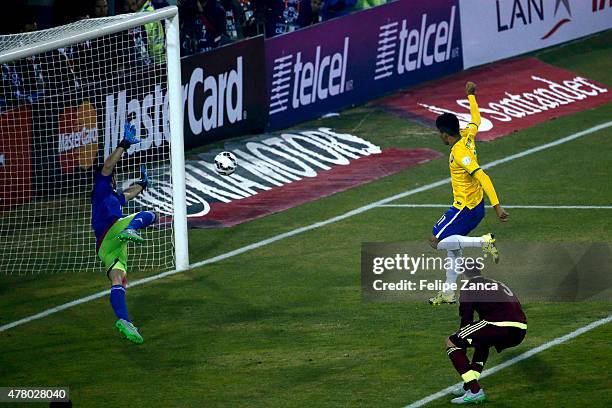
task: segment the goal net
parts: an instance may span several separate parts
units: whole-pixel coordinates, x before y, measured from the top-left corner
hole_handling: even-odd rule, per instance
[[[186,228],[183,209],[184,203],[184,173],[177,14],[175,6],[153,12],[130,14],[100,19],[83,20],[67,25],[37,32],[0,36],[1,81],[0,86],[0,271],[7,274],[21,274],[72,271],[102,271],[103,267],[96,254],[96,240],[91,225],[91,193],[94,175],[121,140],[125,122],[131,120],[141,141],[124,154],[115,171],[119,190],[125,189],[139,178],[140,164],[146,165],[154,185],[123,208],[123,216],[142,210],[159,211],[162,215],[157,225],[142,232],[146,242],[141,246],[129,245],[129,272],[150,269],[163,270],[186,265]]]

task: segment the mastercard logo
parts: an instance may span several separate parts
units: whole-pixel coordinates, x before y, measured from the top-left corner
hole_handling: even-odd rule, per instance
[[[59,116],[59,132],[58,149],[59,159],[63,173],[68,174],[72,173],[78,168],[86,171],[92,167],[97,155],[98,149],[98,137],[97,112],[93,105],[89,101],[85,101],[79,107],[65,107]]]

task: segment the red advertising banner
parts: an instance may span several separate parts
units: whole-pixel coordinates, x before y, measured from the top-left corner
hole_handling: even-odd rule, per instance
[[[32,126],[31,110],[29,105],[25,105],[0,115],[0,211],[6,210],[16,205],[27,203],[31,200],[32,194],[31,146]]]
[[[228,227],[275,213],[349,189],[353,188],[432,160],[442,156],[439,152],[429,149],[422,148],[414,149],[404,149],[390,148],[382,151],[381,153],[359,158],[347,166],[337,166],[327,171],[321,172],[317,177],[304,179],[275,188],[244,199],[223,203],[217,202],[210,205],[210,213],[204,216],[187,218],[191,227]]]
[[[229,141],[222,148],[198,154],[185,162],[186,199],[189,226],[200,228],[228,227],[276,213],[347,190],[441,157],[441,152],[425,148],[393,148],[383,149],[364,138],[347,133],[338,132],[330,128],[321,127],[286,132],[262,134],[245,139]],[[170,222],[173,210],[169,174],[166,168],[150,170],[153,182],[145,194],[140,195],[133,200],[139,207],[159,210],[162,223]],[[214,164],[214,158],[220,151],[229,151],[235,155],[238,162],[236,172],[226,177],[219,174]],[[134,180],[127,180],[125,188]]]
[[[449,112],[457,115],[463,128],[470,120],[469,103],[463,92],[466,81],[473,81],[478,85],[477,100],[480,109],[482,120],[477,139],[482,140],[491,140],[551,119],[589,109],[612,101],[612,95],[607,86],[574,73],[545,63],[535,58],[525,58],[495,64],[438,80],[382,100],[378,103],[401,116],[421,121],[433,127],[436,118],[440,113]]]

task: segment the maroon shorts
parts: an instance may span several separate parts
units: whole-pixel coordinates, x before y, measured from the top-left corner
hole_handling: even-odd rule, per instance
[[[479,321],[466,326],[457,332],[450,336],[450,340],[457,346],[462,348],[475,347],[495,347],[498,353],[505,349],[519,345],[523,340],[526,334],[527,330],[515,327],[499,327],[485,321]]]

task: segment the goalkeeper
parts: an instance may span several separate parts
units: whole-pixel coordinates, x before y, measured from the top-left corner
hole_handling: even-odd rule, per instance
[[[92,220],[91,224],[96,236],[96,248],[99,257],[107,269],[107,275],[112,284],[110,292],[110,302],[117,318],[115,325],[119,331],[134,343],[143,343],[143,339],[136,328],[129,319],[125,299],[127,264],[127,244],[130,240],[141,245],[145,240],[136,232],[153,224],[158,218],[156,213],[149,211],[143,211],[123,217],[122,208],[130,200],[136,197],[148,187],[149,181],[145,166],[141,166],[141,175],[140,180],[122,192],[118,192],[114,170],[116,165],[120,160],[124,152],[128,150],[131,145],[139,142],[135,135],[135,126],[129,122],[125,126],[123,140],[105,161],[101,169],[96,172],[91,198],[92,210]]]

